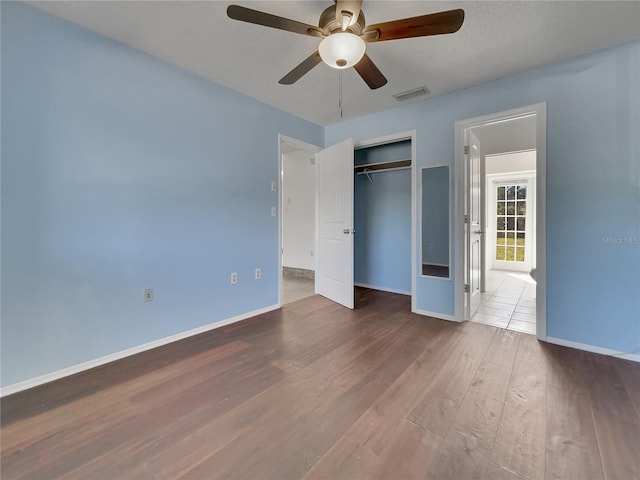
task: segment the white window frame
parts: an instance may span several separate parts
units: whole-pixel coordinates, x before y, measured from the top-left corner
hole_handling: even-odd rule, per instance
[[[486,206],[486,249],[487,269],[493,269],[528,272],[535,266],[535,211],[536,170],[530,170],[486,175],[486,191],[488,195]],[[497,226],[496,221],[496,208],[497,200],[496,189],[499,183],[505,182],[515,184],[527,182],[527,208],[525,218],[525,262],[500,261],[495,259]]]

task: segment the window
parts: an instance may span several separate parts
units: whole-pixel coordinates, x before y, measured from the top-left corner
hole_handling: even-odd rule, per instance
[[[511,184],[500,183],[496,188],[496,245],[495,260],[513,262],[525,262],[525,239],[527,204],[527,183]]]

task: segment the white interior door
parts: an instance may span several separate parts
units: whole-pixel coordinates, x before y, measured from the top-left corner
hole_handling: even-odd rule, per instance
[[[354,269],[353,246],[353,233],[354,177],[353,169],[354,163],[354,147],[350,139],[327,148],[316,154],[316,249],[315,292],[349,308],[354,308],[354,296],[353,273]]]
[[[467,252],[468,262],[468,281],[466,282],[469,286],[469,298],[467,303],[469,310],[467,318],[471,318],[480,306],[481,298],[482,263],[483,241],[482,188],[482,180],[480,146],[477,136],[470,129],[469,134],[468,185],[468,222],[467,226],[468,238],[468,248]]]

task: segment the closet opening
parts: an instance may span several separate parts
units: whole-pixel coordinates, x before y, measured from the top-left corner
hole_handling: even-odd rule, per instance
[[[356,145],[354,155],[354,279],[356,308],[368,302],[375,295],[376,290],[411,296],[413,289],[413,246],[412,242],[413,196],[413,157],[412,138],[405,138],[372,145]]]

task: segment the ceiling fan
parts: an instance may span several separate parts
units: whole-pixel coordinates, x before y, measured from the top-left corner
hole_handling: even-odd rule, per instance
[[[290,85],[294,83],[322,61],[331,67],[338,69],[353,67],[371,89],[377,89],[385,85],[388,81],[365,52],[367,43],[407,38],[453,33],[461,28],[464,18],[464,10],[458,9],[391,21],[367,26],[361,8],[362,0],[335,0],[335,4],[324,10],[320,16],[317,27],[301,22],[236,5],[227,6],[227,15],[232,19],[315,37],[322,38],[319,49],[279,80],[279,84]]]

